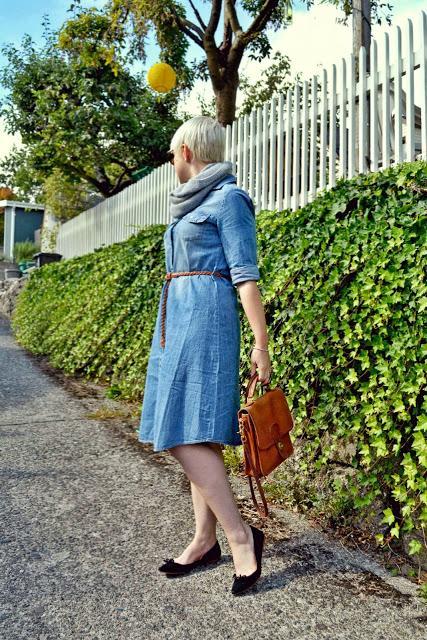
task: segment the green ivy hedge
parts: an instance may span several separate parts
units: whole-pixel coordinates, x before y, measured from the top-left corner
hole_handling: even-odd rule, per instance
[[[337,182],[336,186],[297,211],[261,211],[257,216],[260,283],[271,341],[273,373],[270,385],[284,388],[295,418],[294,438],[299,447],[300,471],[310,477],[338,461],[352,471],[343,482],[334,482],[334,491],[351,501],[352,507],[361,512],[379,499],[384,504],[382,527],[378,527],[378,541],[400,537],[402,533],[421,532],[427,521],[427,475],[426,318],[427,296],[426,273],[427,162],[419,161]],[[111,389],[125,398],[142,399],[147,362],[164,272],[163,224],[146,228],[130,239],[82,257],[47,265],[33,273],[21,295],[11,323],[18,341],[31,352],[48,354],[52,364],[66,371],[108,381]],[[249,372],[248,352],[253,340],[249,325],[240,307],[242,322],[242,389]],[[421,551],[421,540],[415,536],[410,545],[411,554]]]

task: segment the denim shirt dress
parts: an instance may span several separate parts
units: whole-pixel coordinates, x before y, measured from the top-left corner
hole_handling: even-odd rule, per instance
[[[169,224],[164,234],[166,272],[203,270],[216,271],[231,276],[231,281],[212,274],[202,274],[175,277],[170,280],[166,303],[165,346],[161,347],[161,307],[166,280],[162,288],[148,362],[138,438],[140,442],[153,443],[153,451],[160,451],[176,445],[205,442],[213,442],[237,446],[241,444],[237,415],[240,405],[239,370],[240,364],[240,326],[236,285],[247,280],[260,280],[260,274],[257,264],[256,224],[254,206],[248,194],[236,186],[236,178],[230,174],[214,187],[197,207]]]

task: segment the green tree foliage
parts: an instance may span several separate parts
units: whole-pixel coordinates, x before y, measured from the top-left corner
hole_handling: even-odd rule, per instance
[[[9,45],[2,49],[8,64],[0,71],[0,80],[9,93],[0,111],[6,122],[9,133],[20,132],[25,150],[13,151],[1,165],[0,177],[7,177],[9,183],[15,185],[15,177],[22,191],[40,189],[45,179],[56,169],[72,181],[81,180],[106,198],[115,194],[134,182],[131,174],[144,165],[155,167],[165,162],[170,139],[181,121],[176,117],[177,92],[160,97],[145,85],[142,74],[132,75],[126,68],[124,59],[113,50],[109,19],[94,8],[66,23],[59,35],[46,28],[44,45],[38,51],[29,35],[25,36],[20,49]]]
[[[419,161],[344,180],[298,211],[263,211],[257,214],[260,284],[271,341],[273,386],[283,387],[295,417],[294,440],[301,462],[299,475],[314,485],[316,476],[337,465],[349,471],[348,479],[331,487],[339,500],[349,501],[356,512],[364,513],[378,499],[384,505],[383,522],[378,528],[379,539],[388,540],[419,532],[427,524],[427,396],[426,392],[427,244],[427,163]],[[34,273],[19,298],[12,324],[19,342],[31,351],[48,355],[52,363],[70,373],[106,380],[121,396],[138,400],[143,394],[147,361],[164,274],[163,225],[147,227],[132,238],[78,258],[47,265]],[[242,309],[242,354],[248,354],[253,334]],[[250,363],[246,357],[241,364],[241,382],[246,383]],[[419,548],[416,539],[409,549],[415,554]]]
[[[203,52],[201,62],[193,61],[194,78],[210,79],[215,99],[216,118],[225,125],[232,123],[235,117],[237,92],[240,77],[239,68],[244,55],[259,61],[269,57],[272,50],[267,30],[285,29],[292,21],[293,0],[214,0],[197,3],[190,0],[188,13],[183,2],[175,0],[110,0],[111,18],[115,29],[123,29],[130,22],[134,40],[134,48],[145,60],[146,42],[151,29],[155,32],[162,58],[173,65],[173,55],[177,56],[180,64],[184,63],[186,47],[185,39],[196,44]],[[352,3],[346,0],[323,0],[343,9],[345,22],[352,11]],[[378,11],[388,4],[374,0],[372,4],[372,14],[379,20]],[[205,114],[211,111],[211,106],[205,103],[201,106]],[[304,0],[308,10],[313,6],[315,0]],[[177,51],[171,50],[170,42],[176,42]],[[249,23],[246,29],[242,26],[248,19]]]
[[[378,0],[371,0],[371,12],[377,23],[381,25],[384,16],[387,24],[391,25],[391,18],[389,14],[384,14],[385,9],[391,12],[392,8],[391,3]],[[320,4],[332,4],[341,9],[344,15],[337,21],[346,25],[348,24],[348,18],[353,14],[353,4],[352,0],[320,0]],[[314,0],[310,0],[309,5],[313,4]]]
[[[285,94],[289,88],[292,88],[300,79],[301,75],[299,72],[292,81],[289,79],[290,73],[290,61],[289,57],[282,54],[277,50],[271,57],[271,63],[265,71],[258,82],[251,82],[250,78],[246,76],[241,77],[239,88],[244,96],[243,102],[238,111],[239,116],[249,114],[254,109],[261,106],[266,102],[270,100],[273,95],[281,93]]]
[[[45,181],[43,187],[43,193],[40,199],[45,205],[48,210],[62,223],[76,216],[80,213],[104,199],[89,191],[85,183],[81,181],[76,181],[72,182],[69,178],[63,175],[59,169],[55,168],[51,174]]]
[[[27,146],[19,148],[14,144],[7,156],[0,160],[0,183],[13,185],[13,187],[18,199],[22,201],[39,201],[42,190],[42,183],[43,177],[37,173],[31,163],[31,159],[30,148]]]

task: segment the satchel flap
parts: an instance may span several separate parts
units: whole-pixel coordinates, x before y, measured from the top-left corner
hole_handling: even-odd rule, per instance
[[[274,443],[282,440],[287,433],[293,428],[293,418],[283,391],[279,388],[275,388],[267,391],[253,402],[245,407],[249,414],[254,425],[259,449],[269,448]]]

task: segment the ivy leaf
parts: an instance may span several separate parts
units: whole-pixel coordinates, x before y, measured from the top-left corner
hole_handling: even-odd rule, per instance
[[[422,550],[422,545],[420,541],[415,539],[414,539],[409,542],[408,549],[409,556],[410,555],[414,555],[420,553]]]
[[[383,511],[384,515],[383,519],[380,521],[389,525],[391,525],[395,521],[395,517],[393,513],[390,508],[388,508]]]
[[[348,374],[345,379],[350,381],[352,383],[357,382],[358,378],[358,376],[355,370],[354,369],[350,369]]]

